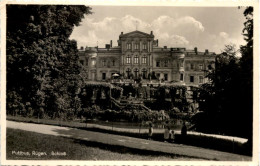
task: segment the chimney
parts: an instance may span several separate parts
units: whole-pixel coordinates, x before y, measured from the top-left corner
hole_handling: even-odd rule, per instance
[[[158,38],[156,41],[157,45],[156,45],[158,48]]]
[[[164,46],[164,49],[167,49],[167,46]]]
[[[207,48],[205,51],[205,54],[208,54],[209,52]]]
[[[112,40],[110,40],[110,46],[112,49]]]
[[[153,31],[151,31],[150,35],[153,35]]]
[[[121,32],[121,35],[123,35],[123,32]]]
[[[197,47],[194,48],[195,54],[199,53],[198,52],[198,51]]]
[[[83,50],[85,48],[82,46],[81,45],[80,50]]]

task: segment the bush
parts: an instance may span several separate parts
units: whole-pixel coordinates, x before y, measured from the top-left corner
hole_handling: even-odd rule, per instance
[[[167,119],[169,119],[169,115],[163,111],[156,111],[138,110],[132,109],[120,111],[110,110],[111,109],[103,110],[99,110],[101,109],[97,106],[92,106],[94,107],[85,108],[83,114],[86,119],[100,119],[106,121],[106,120],[113,121],[120,121],[122,120],[132,122],[152,121],[161,121]]]

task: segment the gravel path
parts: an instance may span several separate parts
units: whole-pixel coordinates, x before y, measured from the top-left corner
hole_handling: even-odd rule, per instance
[[[92,141],[105,144],[113,145],[145,150],[154,151],[158,151],[171,154],[175,154],[177,155],[198,158],[203,159],[225,161],[249,161],[253,159],[251,157],[213,150],[196,147],[191,146],[160,142],[156,141],[142,139],[124,136],[95,132],[66,127],[53,126],[49,125],[38,124],[24,123],[19,122],[7,121],[7,127],[17,129],[29,131],[39,133],[51,135],[68,137],[81,140]]]

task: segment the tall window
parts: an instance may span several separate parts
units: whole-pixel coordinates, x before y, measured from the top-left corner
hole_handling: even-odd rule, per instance
[[[93,67],[96,65],[96,60],[93,59],[91,63]]]
[[[115,60],[112,60],[112,66],[115,66]]]
[[[184,77],[183,73],[181,73],[180,76],[180,81],[183,81]]]
[[[160,61],[156,61],[156,67],[160,67]]]
[[[203,76],[199,76],[199,83],[203,83]]]
[[[203,70],[203,65],[201,63],[199,66],[199,70]]]
[[[184,60],[181,60],[180,63],[180,67],[184,67]]]
[[[88,66],[88,59],[86,57],[86,66]]]
[[[190,66],[191,66],[190,69],[193,70],[194,68],[194,64],[191,63]]]
[[[165,60],[164,63],[164,67],[168,67],[168,60]]]
[[[135,78],[138,78],[139,72],[140,71],[136,68],[134,71],[134,74]]]
[[[135,45],[135,50],[138,50],[139,48],[139,44],[137,42]]]
[[[127,50],[131,50],[131,43],[127,43]]]
[[[102,66],[106,66],[106,60],[102,60]]]
[[[147,74],[147,70],[146,69],[142,69],[142,75],[143,79],[145,79]]]
[[[146,50],[147,48],[147,44],[145,42],[143,45],[143,49]]]
[[[167,81],[168,79],[168,74],[164,74],[164,80]]]
[[[139,59],[137,55],[134,57],[134,63],[136,64],[140,63],[138,61]]]
[[[147,63],[147,57],[144,55],[142,58],[142,63],[145,64]]]
[[[126,63],[129,64],[131,63],[131,57],[128,55],[126,58]]]
[[[193,84],[194,80],[194,76],[190,76],[190,82],[192,82]]]
[[[102,80],[105,80],[106,78],[106,73],[102,73]]]
[[[129,67],[126,71],[127,75],[127,78],[130,79],[131,68],[130,70]]]

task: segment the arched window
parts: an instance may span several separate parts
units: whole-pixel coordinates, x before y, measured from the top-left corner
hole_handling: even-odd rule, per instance
[[[134,59],[134,63],[137,64],[139,63],[139,59],[137,55],[135,55]]]
[[[147,70],[146,69],[142,69],[142,78],[145,79],[147,78]]]
[[[131,57],[128,55],[126,58],[126,63],[129,64],[131,63]]]
[[[130,77],[131,69],[127,68],[126,72],[127,74],[127,78],[130,79]]]
[[[138,78],[139,72],[140,71],[136,68],[134,71],[134,74],[135,78]]]
[[[147,63],[147,56],[145,54],[142,58],[142,63],[145,64]]]

